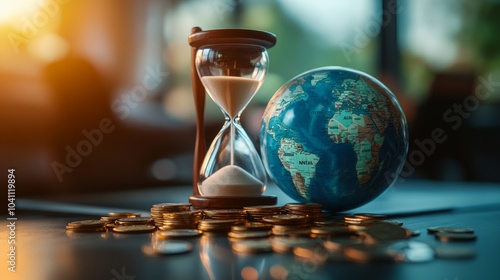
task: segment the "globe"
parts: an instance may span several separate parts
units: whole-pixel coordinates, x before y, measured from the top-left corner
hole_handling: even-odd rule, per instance
[[[296,201],[303,202],[321,203],[327,209],[334,211],[349,210],[363,205],[377,197],[390,187],[395,181],[403,166],[408,148],[408,130],[405,116],[394,94],[378,80],[367,74],[351,69],[339,67],[325,67],[311,70],[297,76],[278,89],[268,104],[264,112],[260,131],[260,143],[262,160],[270,177],[282,191]]]

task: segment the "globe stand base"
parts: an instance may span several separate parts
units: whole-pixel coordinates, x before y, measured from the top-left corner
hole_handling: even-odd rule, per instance
[[[197,195],[189,197],[189,201],[195,209],[237,209],[249,206],[264,205],[276,205],[277,201],[277,197],[272,195],[250,196],[202,196]]]

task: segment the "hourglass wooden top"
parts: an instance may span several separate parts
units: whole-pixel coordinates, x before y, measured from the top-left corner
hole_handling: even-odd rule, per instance
[[[216,44],[248,44],[257,45],[268,49],[272,47],[276,44],[276,37],[274,34],[267,32],[255,30],[241,29],[218,29],[202,31],[200,28],[193,28],[198,31],[192,33],[188,38],[189,44],[193,47],[198,48],[202,46]]]

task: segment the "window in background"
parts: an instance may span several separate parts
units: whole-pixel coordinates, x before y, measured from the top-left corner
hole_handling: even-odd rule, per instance
[[[311,2],[282,0],[276,1],[245,1],[217,0],[215,1],[183,1],[171,7],[165,17],[165,38],[167,46],[165,52],[165,60],[172,73],[169,87],[166,92],[164,103],[166,111],[194,121],[194,114],[189,72],[189,48],[186,39],[192,27],[199,26],[203,29],[228,28],[241,28],[265,30],[276,34],[278,39],[277,45],[269,50],[270,68],[263,85],[245,113],[256,115],[243,118],[249,125],[256,126],[260,125],[260,116],[263,108],[278,88],[288,80],[305,71],[319,67],[336,65],[358,69],[376,75],[377,37],[380,31],[380,2],[365,0],[353,2],[348,0],[336,1],[323,0]],[[207,98],[207,120],[220,120],[222,116],[211,100]],[[255,134],[257,127],[252,127],[248,131]]]

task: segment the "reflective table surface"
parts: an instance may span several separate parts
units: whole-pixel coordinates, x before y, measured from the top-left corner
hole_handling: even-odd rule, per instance
[[[227,236],[204,236],[186,239],[194,247],[189,253],[170,255],[149,255],[144,252],[143,247],[151,243],[154,235],[150,233],[138,234],[96,233],[67,233],[64,228],[69,221],[85,219],[93,219],[106,215],[110,211],[132,210],[148,213],[152,204],[164,202],[186,202],[192,189],[188,186],[141,190],[93,195],[79,195],[32,199],[17,198],[17,203],[15,227],[15,273],[8,270],[9,251],[8,236],[13,234],[6,216],[1,216],[4,224],[0,229],[3,261],[0,279],[40,279],[44,280],[77,279],[137,280],[142,279],[420,279],[454,280],[477,279],[500,279],[498,264],[500,259],[500,186],[493,184],[471,183],[448,183],[424,181],[406,181],[397,184],[374,201],[348,213],[363,212],[391,214],[399,220],[403,221],[406,228],[420,231],[421,235],[411,239],[425,242],[433,246],[452,245],[439,242],[425,228],[432,226],[461,226],[473,228],[479,238],[472,242],[461,242],[459,246],[473,249],[477,255],[473,258],[461,259],[438,259],[423,263],[386,263],[320,262],[313,258],[307,261],[300,261],[290,254],[267,253],[242,255],[232,251]],[[293,201],[274,186],[269,186],[266,193],[278,195],[278,205]]]

